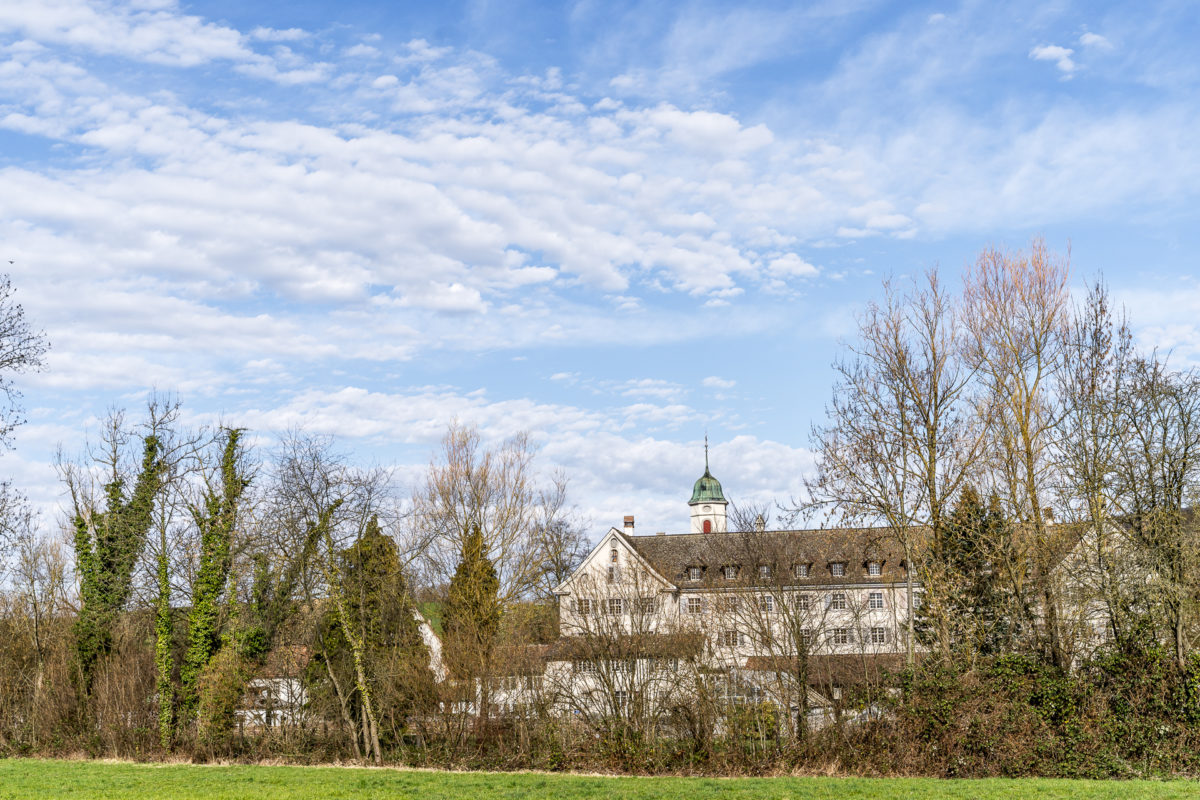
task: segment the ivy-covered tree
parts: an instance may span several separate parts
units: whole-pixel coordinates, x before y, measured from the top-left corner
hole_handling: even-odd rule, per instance
[[[231,566],[231,547],[241,498],[249,483],[242,466],[239,448],[240,429],[228,429],[226,433],[219,473],[220,479],[218,486],[208,488],[204,495],[203,506],[192,509],[192,515],[200,535],[200,559],[193,590],[188,622],[188,648],[181,670],[184,704],[190,710],[195,707],[197,678],[221,646],[220,615],[221,603]]]
[[[455,678],[468,684],[479,682],[479,717],[485,721],[488,712],[489,694],[488,680],[501,612],[499,597],[499,582],[495,567],[487,553],[481,528],[472,524],[463,542],[459,563],[451,580],[444,615],[446,661]]]
[[[143,453],[140,470],[131,492],[127,492],[125,479],[116,474],[104,487],[105,510],[94,509],[78,495],[73,520],[75,549],[79,576],[81,606],[75,626],[78,688],[84,699],[90,694],[97,662],[112,650],[114,625],[118,614],[131,596],[133,569],[143,550],[152,521],[154,505],[161,488],[163,464],[159,437],[152,435],[143,437]]]

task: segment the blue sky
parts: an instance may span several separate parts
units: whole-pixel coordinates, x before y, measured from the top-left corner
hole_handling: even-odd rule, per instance
[[[882,279],[939,264],[953,274],[987,244],[1021,246],[1036,234],[1072,254],[1077,286],[1101,272],[1132,315],[1141,344],[1169,349],[1178,364],[1200,360],[1200,285],[1197,281],[1200,91],[1200,18],[1187,3],[542,3],[217,2],[40,0],[0,4],[0,248],[28,313],[53,342],[47,372],[22,379],[29,420],[2,466],[49,514],[62,497],[51,464],[57,445],[76,453],[109,406],[139,407],[150,388],[178,393],[192,422],[247,425],[264,448],[288,426],[336,435],[360,462],[394,465],[402,485],[415,482],[450,418],[477,424],[490,442],[525,428],[542,444],[541,468],[567,471],[576,501],[597,532],[633,512],[642,530],[682,530],[707,428],[714,470],[733,500],[787,499],[811,464],[807,433],[829,397],[832,358]]]

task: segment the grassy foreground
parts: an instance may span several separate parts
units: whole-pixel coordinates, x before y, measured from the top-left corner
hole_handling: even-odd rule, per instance
[[[264,798],[283,800],[357,798],[414,798],[436,800],[549,797],[558,800],[590,798],[707,800],[711,798],[793,800],[855,800],[859,798],[910,798],[980,800],[1016,798],[1200,798],[1200,783],[1191,780],[1123,782],[1018,779],[969,780],[824,778],[742,778],[738,779],[606,777],[540,774],[461,773],[329,767],[155,765],[76,761],[0,759],[0,799],[61,798],[129,800],[224,800]]]

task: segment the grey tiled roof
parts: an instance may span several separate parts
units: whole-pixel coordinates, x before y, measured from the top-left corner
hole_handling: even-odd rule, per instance
[[[890,529],[884,528],[830,529],[637,536],[620,535],[658,572],[681,588],[714,588],[759,583],[794,585],[798,586],[890,583],[905,581],[903,547]],[[881,576],[868,576],[866,566],[869,561],[881,562]],[[794,577],[793,567],[800,564],[809,564],[809,578]],[[737,569],[737,578],[731,582],[722,573],[725,565]],[[702,573],[699,581],[689,579],[688,567],[700,567]],[[834,563],[845,563],[845,576],[835,576],[831,570]],[[765,564],[771,568],[770,578],[759,578],[758,567]]]

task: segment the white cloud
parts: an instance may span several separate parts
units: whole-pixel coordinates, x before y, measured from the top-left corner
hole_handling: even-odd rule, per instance
[[[1101,35],[1090,32],[1085,32],[1079,38],[1079,42],[1081,46],[1103,50],[1110,50],[1114,47],[1107,38]]]
[[[814,277],[819,273],[819,269],[794,253],[787,253],[779,257],[771,259],[769,266],[771,273],[780,277]]]
[[[715,376],[708,376],[702,380],[702,385],[708,388],[727,389],[732,388],[736,385],[736,381]]]
[[[1055,45],[1041,45],[1033,48],[1028,55],[1034,60],[1055,62],[1056,66],[1064,75],[1069,76],[1076,71],[1077,65],[1072,58],[1075,50]]]

